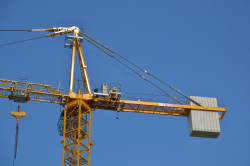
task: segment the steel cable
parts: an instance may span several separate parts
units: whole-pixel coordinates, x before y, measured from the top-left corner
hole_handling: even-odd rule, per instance
[[[87,40],[96,46],[94,43],[86,38],[87,37],[95,42],[118,56],[131,64],[144,72],[149,75],[150,75],[159,81],[163,83],[168,86],[175,91],[184,96],[193,102],[198,105],[202,105],[198,102],[197,102],[186,95],[179,90],[178,90],[156,77],[145,70],[136,65],[122,56],[118,54],[112,50],[102,44],[88,35],[81,31],[80,34],[84,35]],[[141,77],[143,78],[143,76],[142,76],[138,73],[120,61],[114,57],[110,54],[105,51],[107,50],[104,50],[101,48],[97,46],[100,49],[109,55],[117,60],[124,65],[137,74]],[[38,38],[47,37],[47,35],[45,36],[34,38],[24,40],[11,43],[9,43],[1,45],[0,46],[3,46],[17,43],[31,40],[38,39]],[[31,31],[31,29],[27,29],[29,30],[0,30],[1,31]],[[153,85],[157,87],[154,83]],[[159,86],[158,88],[160,89]],[[166,93],[165,91],[164,93]]]
[[[184,96],[196,104],[200,106],[201,106],[201,103],[198,102],[194,100],[185,94],[183,93],[179,90],[178,90],[164,82],[153,75],[152,76],[149,72],[149,76],[150,75],[159,81],[170,87],[170,88],[174,90],[180,94]]]
[[[105,50],[92,41],[86,37],[84,37],[85,39],[94,45],[105,53],[107,54],[122,64],[138,75],[142,78],[150,83],[162,91],[170,97],[179,103],[183,105],[184,105],[183,103],[171,95],[160,88],[154,84],[150,81],[148,80],[137,72],[125,64],[115,57],[110,54]]]
[[[19,125],[17,122],[16,128],[16,132],[15,141],[14,154],[15,160],[16,158],[17,150],[18,136]]]
[[[118,61],[119,62],[125,66],[138,75],[142,78],[150,83],[162,91],[170,97],[179,103],[183,105],[184,105],[183,103],[171,95],[160,88],[154,84],[150,81],[145,78],[145,77],[141,75],[137,72],[128,66],[112,55],[102,48],[96,44],[97,42],[95,43],[89,39],[88,39],[86,35],[85,34],[84,38],[91,43],[101,50],[105,53],[107,54]],[[109,48],[108,50],[110,50]]]
[[[165,93],[170,97],[179,103],[183,105],[185,105],[183,103],[173,96],[166,92],[156,85],[147,79],[145,80],[149,82],[150,82],[150,83]]]
[[[13,162],[13,166],[14,166],[14,159],[16,159],[17,151],[17,149],[18,137],[19,125],[17,122],[16,127],[16,131],[15,140],[14,151]]]
[[[82,34],[89,38],[100,45],[108,50],[113,53],[117,55],[126,61],[138,68],[142,70],[144,70],[133,63],[126,59],[120,55],[116,53],[112,50],[110,49],[106,46],[105,46],[91,37],[86,34],[82,32]]]
[[[0,45],[0,46],[11,45],[9,44],[14,44],[27,41],[31,40],[40,39],[38,38],[49,37],[47,36],[48,35],[44,36],[33,38],[20,41],[18,41],[10,43]]]
[[[27,29],[29,30],[0,30],[1,31],[27,31],[31,32],[31,29]]]
[[[162,92],[158,90],[146,83],[139,79],[133,75],[124,70],[111,62],[104,58],[98,54],[96,53],[84,46],[81,46],[88,50],[94,54],[98,56],[104,60],[108,62],[121,70],[126,73],[138,80],[148,86],[152,88],[160,93],[165,94],[163,93]]]
[[[107,54],[118,61],[119,62],[134,72],[141,77],[144,77],[142,76],[137,72],[125,64],[115,57],[99,46],[95,43],[88,39],[89,38],[84,37],[85,39],[94,45],[105,53]]]
[[[184,96],[188,99],[195,103],[196,104],[200,106],[202,104],[194,100],[180,91],[169,85],[155,76],[151,74],[145,70],[141,68],[125,58],[120,55],[116,53],[115,52],[94,39],[86,34],[82,32],[80,33],[85,36],[85,39],[89,38],[90,39],[94,41],[96,43],[100,45],[118,56],[131,64],[141,70],[145,73],[153,77],[159,81],[170,87],[172,89],[178,93]],[[149,81],[151,84],[162,90],[162,89],[157,86],[151,82]],[[104,52],[106,53],[112,57],[114,57],[108,53],[105,50]],[[139,74],[136,72],[138,75],[144,79],[146,77],[143,77]],[[130,68],[131,70],[135,72],[134,70]],[[93,42],[90,43],[94,44]],[[164,93],[166,93],[165,90]]]

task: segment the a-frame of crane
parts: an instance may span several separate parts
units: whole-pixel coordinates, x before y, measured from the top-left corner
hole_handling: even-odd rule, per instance
[[[125,112],[147,113],[154,114],[181,116],[188,116],[191,110],[207,111],[212,112],[219,112],[223,113],[216,118],[222,119],[226,111],[226,108],[210,107],[200,104],[170,104],[166,103],[144,102],[139,100],[135,101],[127,100],[123,100],[118,97],[115,92],[111,90],[105,97],[101,97],[94,95],[91,91],[86,68],[80,42],[84,38],[88,39],[84,36],[78,36],[82,33],[78,27],[73,26],[66,29],[62,27],[58,28],[27,30],[30,31],[48,31],[53,32],[46,37],[59,35],[73,33],[73,36],[67,36],[71,43],[67,47],[72,49],[71,62],[69,81],[69,86],[68,95],[66,95],[48,85],[23,82],[0,79],[0,97],[10,98],[8,100],[23,99],[19,101],[29,102],[29,100],[34,101],[40,101],[44,102],[57,103],[65,106],[59,123],[62,128],[62,134],[63,138],[60,142],[63,144],[62,161],[62,166],[70,165],[75,166],[90,165],[90,147],[94,145],[91,141],[91,108],[96,109],[101,109]],[[73,93],[73,82],[74,74],[75,52],[76,48],[77,49],[84,89],[83,94],[79,89],[77,93]],[[21,88],[18,84],[25,84],[25,88]],[[193,103],[198,103],[190,98]]]

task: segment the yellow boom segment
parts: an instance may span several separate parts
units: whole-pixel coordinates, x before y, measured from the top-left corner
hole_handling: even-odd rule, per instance
[[[0,97],[8,97],[11,101],[17,95],[25,94],[27,100],[46,102],[63,104],[67,103],[67,101],[75,99],[80,99],[86,102],[91,108],[108,110],[126,112],[144,113],[155,114],[167,115],[182,116],[188,116],[190,110],[195,110],[214,111],[223,113],[219,117],[221,120],[226,112],[226,108],[211,107],[207,107],[203,105],[201,106],[182,105],[174,104],[163,103],[147,102],[143,102],[139,100],[138,101],[122,100],[119,99],[113,100],[109,98],[102,98],[94,97],[90,94],[76,94],[72,92],[70,95],[66,95],[54,88],[49,85],[40,84],[32,83],[27,83],[27,87],[25,89],[21,89],[18,85],[19,83],[26,84],[25,82],[21,82],[8,80],[0,79]]]
[[[35,101],[48,102],[53,103],[57,103],[62,104],[66,102],[68,100],[69,96],[64,94],[56,89],[57,88],[54,88],[49,85],[33,83],[30,83],[15,81],[3,79],[0,79],[0,97],[7,98],[11,99],[9,100],[15,99],[16,96],[25,96],[26,100],[26,102],[30,100]],[[25,86],[25,88],[19,88],[23,86],[24,84]]]

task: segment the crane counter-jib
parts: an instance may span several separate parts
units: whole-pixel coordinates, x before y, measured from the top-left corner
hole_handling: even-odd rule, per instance
[[[3,79],[0,79],[0,97],[3,97],[8,98],[11,100],[17,98],[17,96],[25,98],[25,102],[29,101],[29,100],[46,102],[55,103],[60,103],[60,104],[64,103],[68,100],[69,96],[64,94],[57,89],[52,87],[49,85],[33,83],[15,81]]]

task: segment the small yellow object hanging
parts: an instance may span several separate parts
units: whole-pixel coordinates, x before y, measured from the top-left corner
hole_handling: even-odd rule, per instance
[[[19,105],[18,107],[18,111],[17,112],[15,111],[11,111],[11,113],[10,113],[13,117],[17,119],[17,124],[19,122],[19,118],[20,120],[21,118],[26,116],[26,113],[25,112],[21,112],[19,111],[20,107]]]

